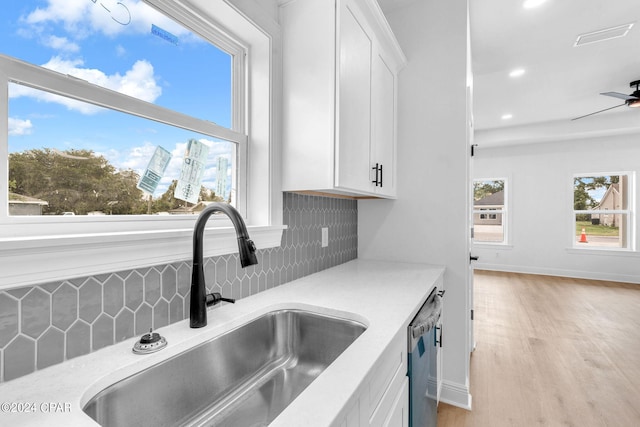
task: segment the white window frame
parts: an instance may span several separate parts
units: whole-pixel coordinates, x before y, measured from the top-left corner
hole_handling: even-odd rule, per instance
[[[570,197],[572,209],[571,226],[571,248],[579,250],[590,251],[621,252],[635,252],[636,245],[635,234],[636,236],[635,191],[636,193],[635,173],[631,171],[619,171],[615,172],[577,173],[572,176]],[[588,210],[577,210],[573,209],[574,203],[575,179],[581,177],[599,177],[602,176],[627,176],[627,209],[615,210],[604,209]],[[576,214],[621,214],[625,215],[627,219],[625,239],[628,247],[584,246],[577,241],[575,232],[576,226]]]
[[[475,233],[472,241],[473,245],[492,246],[509,246],[510,222],[511,221],[509,213],[509,178],[505,177],[500,177],[496,178],[476,178],[472,179],[472,184],[479,181],[504,181],[504,203],[502,209],[473,209],[472,205],[472,221],[474,221],[476,214],[493,215],[502,214],[503,238],[503,242],[487,241],[479,241],[475,240]],[[473,225],[475,229],[475,224],[473,224]]]
[[[12,81],[59,94],[238,143],[238,208],[245,219],[251,236],[259,249],[280,246],[282,231],[282,199],[280,191],[278,131],[277,120],[279,113],[277,93],[281,84],[279,61],[280,30],[277,24],[266,16],[259,4],[238,0],[144,0],[149,4],[166,13],[187,27],[233,55],[235,73],[232,99],[247,101],[233,106],[232,130],[96,86],[89,83],[11,58],[3,56],[0,65],[0,118],[0,157],[0,173],[8,178],[8,82]],[[0,289],[187,260],[192,257],[192,234],[196,216],[50,216],[24,217],[8,215],[8,189],[6,183],[0,186],[0,198],[6,206],[0,213]],[[205,247],[205,257],[237,252],[235,233],[228,220],[222,218],[210,218]]]

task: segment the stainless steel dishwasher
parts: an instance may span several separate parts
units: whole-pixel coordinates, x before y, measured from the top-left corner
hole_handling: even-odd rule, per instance
[[[409,388],[409,427],[435,427],[437,423],[437,404],[439,392],[439,378],[438,353],[442,343],[440,320],[442,309],[442,298],[444,291],[439,292],[435,287],[409,326],[408,331],[408,366]]]

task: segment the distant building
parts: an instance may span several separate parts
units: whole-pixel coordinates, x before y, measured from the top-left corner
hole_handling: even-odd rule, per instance
[[[221,156],[217,158],[217,162],[216,187],[215,191],[216,195],[220,197],[224,200],[227,200],[228,196],[227,192],[228,172],[229,160],[225,157]]]
[[[39,199],[9,192],[9,215],[14,215],[18,216],[25,215],[42,215],[43,206],[48,206],[48,202]]]
[[[622,195],[620,191],[620,187],[618,183],[615,183],[610,185],[600,201],[599,205],[594,209],[601,210],[618,210],[622,209]],[[599,225],[611,226],[615,227],[621,225],[621,214],[592,214],[592,220],[599,220]]]
[[[479,225],[502,225],[502,214],[498,212],[490,212],[493,211],[502,210],[504,207],[504,191],[502,190],[486,196],[474,202],[474,211],[485,211],[487,212],[474,213],[474,224]]]

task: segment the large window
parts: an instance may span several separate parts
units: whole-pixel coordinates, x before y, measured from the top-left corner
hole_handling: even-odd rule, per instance
[[[283,226],[278,167],[279,115],[275,96],[280,90],[280,31],[276,21],[256,2],[233,0],[29,0],[6,3],[0,28],[0,132],[0,174],[6,178],[0,188],[0,289],[187,260],[192,254],[192,232],[198,210],[211,200],[231,201],[244,217],[252,237],[259,249],[280,245]],[[209,219],[205,257],[238,251],[234,231],[224,214]],[[176,193],[188,199],[196,195],[195,202],[178,200]]]
[[[501,178],[499,179],[478,179],[473,181],[474,198],[473,215],[474,234],[473,239],[473,243],[481,243],[504,244],[507,242],[507,226],[506,179]]]
[[[573,179],[573,203],[574,247],[609,249],[613,248],[622,249],[633,249],[632,238],[633,234],[632,225],[632,193],[633,175],[629,173],[576,174]]]
[[[8,87],[8,170],[9,182],[7,206],[9,215],[90,215],[181,214],[198,212],[198,202],[227,201],[237,204],[239,168],[247,139],[242,115],[244,102],[241,90],[232,87],[232,83],[242,86],[244,50],[210,28],[198,34],[164,15],[142,1],[89,0],[70,2],[66,0],[8,2],[2,15],[13,24],[0,26],[0,51],[4,56],[1,67],[8,71],[0,83]]]

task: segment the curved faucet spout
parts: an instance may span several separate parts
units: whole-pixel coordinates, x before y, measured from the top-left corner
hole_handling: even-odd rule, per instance
[[[256,248],[253,242],[249,237],[244,221],[236,209],[230,205],[222,203],[212,203],[205,208],[200,214],[195,224],[193,238],[193,254],[192,277],[190,301],[190,328],[197,328],[206,326],[207,322],[207,316],[206,312],[207,302],[203,261],[203,243],[205,226],[207,221],[212,214],[216,212],[221,212],[227,215],[233,223],[237,236],[240,259],[241,264],[243,268],[258,263],[255,253]]]

